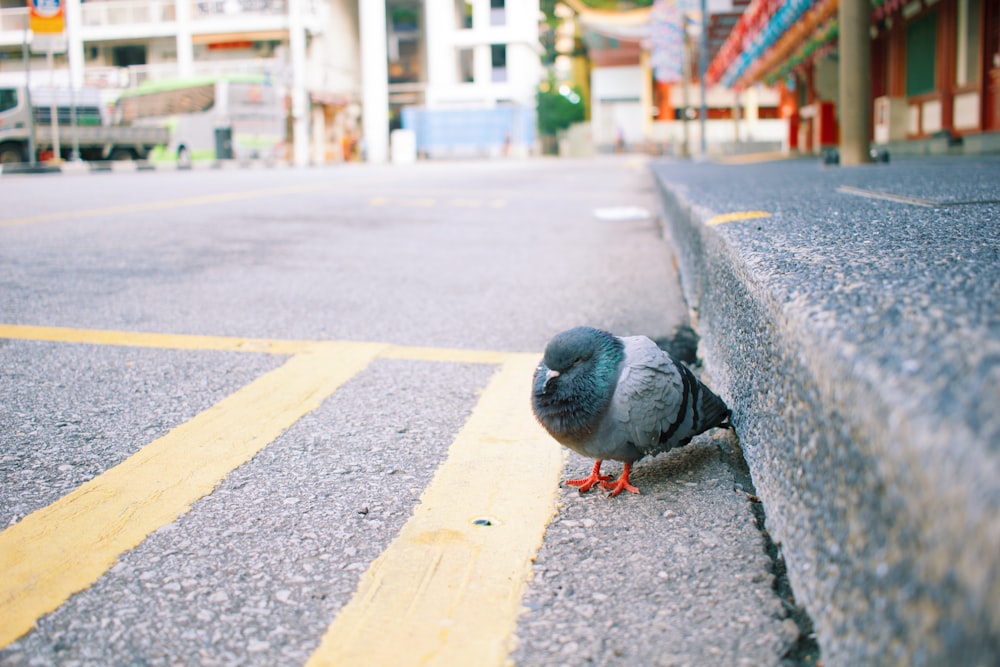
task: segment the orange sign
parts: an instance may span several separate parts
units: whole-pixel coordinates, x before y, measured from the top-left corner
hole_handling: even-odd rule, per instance
[[[44,33],[51,34],[64,32],[65,25],[64,20],[64,7],[63,0],[28,0],[30,16],[30,28],[33,33]]]

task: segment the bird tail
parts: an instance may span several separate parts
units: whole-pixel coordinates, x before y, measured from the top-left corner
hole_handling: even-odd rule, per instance
[[[698,422],[696,426],[696,431],[703,432],[711,428],[728,426],[731,412],[723,400],[714,393],[706,386],[701,384],[698,400]]]

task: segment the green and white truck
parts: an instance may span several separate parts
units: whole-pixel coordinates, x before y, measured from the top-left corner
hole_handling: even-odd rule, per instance
[[[30,140],[32,128],[36,157],[45,158],[55,157],[55,146],[58,139],[59,158],[68,159],[78,150],[80,159],[91,161],[106,160],[146,160],[153,148],[169,144],[171,131],[163,127],[137,126],[115,123],[110,120],[111,114],[105,112],[98,89],[34,89],[28,90],[23,87],[0,87],[0,164],[24,163],[30,161]],[[52,110],[56,112],[56,129],[52,123]]]

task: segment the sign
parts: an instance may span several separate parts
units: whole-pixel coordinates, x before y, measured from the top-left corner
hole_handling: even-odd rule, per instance
[[[64,0],[28,0],[30,19],[30,29],[35,34],[58,34],[63,33],[65,28],[64,13]]]

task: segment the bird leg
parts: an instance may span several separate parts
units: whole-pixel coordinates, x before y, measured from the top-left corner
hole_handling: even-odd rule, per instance
[[[589,491],[594,486],[598,484],[602,486],[610,479],[610,475],[600,475],[600,471],[602,460],[597,460],[590,475],[586,478],[571,480],[565,480],[565,484],[579,487],[579,492],[582,493]]]
[[[626,462],[620,477],[618,480],[609,483],[606,478],[600,482],[601,488],[609,492],[609,497],[614,497],[619,495],[624,489],[632,493],[639,494],[640,492],[638,488],[630,484],[628,480],[631,468],[631,463]]]

